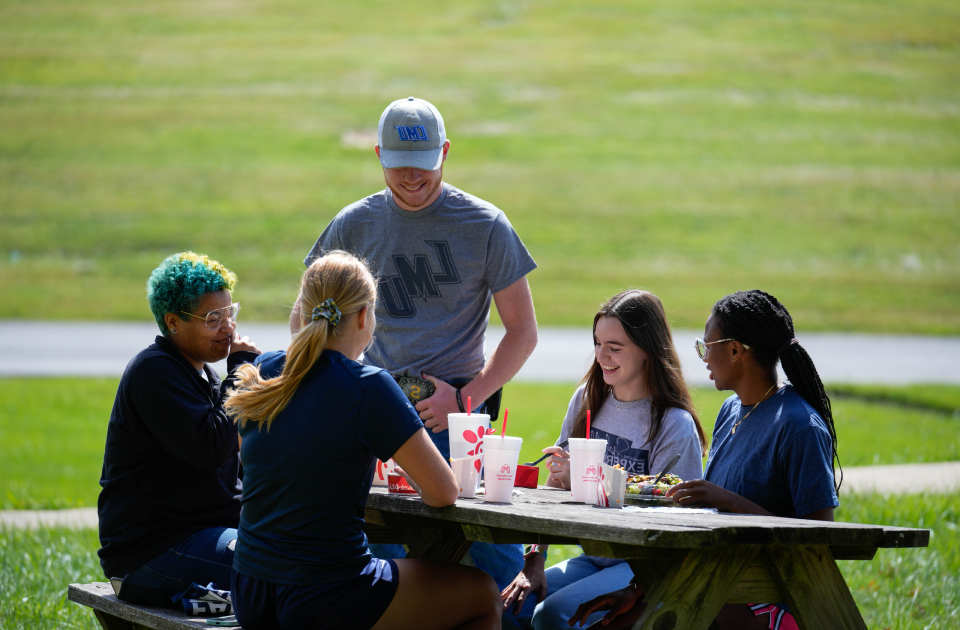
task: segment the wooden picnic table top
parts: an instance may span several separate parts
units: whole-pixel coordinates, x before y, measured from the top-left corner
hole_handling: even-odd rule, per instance
[[[510,504],[486,503],[482,498],[457,500],[455,505],[437,509],[423,504],[417,495],[389,494],[385,488],[373,488],[366,502],[366,532],[370,542],[403,542],[408,545],[408,557],[458,562],[474,542],[579,544],[588,555],[627,559],[647,606],[633,626],[634,630],[707,630],[724,604],[759,602],[786,602],[802,630],[867,630],[864,622],[835,560],[871,560],[878,548],[927,547],[930,530],[710,512],[676,507],[612,509],[572,502],[569,491],[542,487],[522,490]]]
[[[537,490],[526,489],[509,504],[487,503],[480,497],[473,499],[458,499],[454,506],[439,508],[428,507],[415,495],[389,494],[385,488],[373,487],[367,501],[368,517],[371,511],[387,514],[393,525],[433,522],[447,522],[541,535],[543,543],[552,537],[574,541],[585,539],[636,546],[671,549],[743,544],[824,545],[835,547],[926,547],[929,542],[930,530],[875,525],[817,521],[765,516],[716,513],[680,508],[661,508],[613,509],[573,502],[568,491],[540,486]]]

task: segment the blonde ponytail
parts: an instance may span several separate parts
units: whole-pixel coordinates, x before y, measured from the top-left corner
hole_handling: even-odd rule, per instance
[[[343,316],[357,313],[366,306],[374,306],[377,287],[376,282],[364,262],[349,253],[337,250],[330,252],[313,263],[303,275],[300,291],[300,307],[301,329],[293,338],[288,350],[283,372],[275,378],[262,379],[257,367],[246,363],[237,370],[238,386],[230,391],[224,407],[242,427],[248,422],[255,422],[269,429],[273,421],[289,403],[303,379],[325,350],[330,336],[336,337],[342,329],[338,329],[339,316],[331,316],[325,305],[329,299]]]

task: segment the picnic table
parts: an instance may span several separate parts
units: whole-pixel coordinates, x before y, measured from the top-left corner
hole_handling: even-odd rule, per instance
[[[580,544],[588,555],[628,559],[648,606],[633,628],[648,630],[707,630],[724,603],[787,603],[802,630],[867,629],[835,560],[872,560],[878,548],[927,547],[930,530],[745,515],[723,514],[680,508],[641,508],[609,509],[572,502],[569,491],[543,487],[526,489],[509,504],[484,503],[483,498],[458,500],[454,506],[434,509],[422,503],[418,496],[391,494],[379,486],[372,489],[366,504],[366,533],[371,543],[406,543],[410,557],[459,562],[473,542],[504,543]]]

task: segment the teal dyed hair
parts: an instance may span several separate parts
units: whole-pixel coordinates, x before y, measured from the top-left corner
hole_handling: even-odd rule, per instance
[[[222,290],[233,291],[237,281],[236,275],[221,264],[204,255],[199,255],[192,252],[182,252],[168,257],[153,271],[147,282],[147,298],[152,312],[163,335],[170,334],[163,317],[167,312],[179,315],[183,312],[191,312],[206,294]]]

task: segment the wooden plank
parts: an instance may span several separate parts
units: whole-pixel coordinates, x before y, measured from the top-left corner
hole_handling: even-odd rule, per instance
[[[510,504],[488,504],[481,500],[459,499],[454,506],[439,509],[426,506],[416,497],[389,494],[376,487],[367,498],[368,508],[381,513],[389,525],[393,516],[486,527],[491,530],[515,531],[573,539],[590,539],[622,544],[671,548],[693,548],[724,544],[829,545],[839,547],[909,547],[926,546],[929,541],[929,530],[901,528],[746,515],[714,514],[677,509],[628,511],[571,503],[567,491],[528,488]]]
[[[675,560],[657,584],[644,598],[647,607],[634,625],[633,630],[665,630],[679,628],[686,630],[709,630],[717,614],[727,601],[729,595],[761,548],[756,545],[740,545],[736,546],[724,546],[693,550],[684,557]]]
[[[531,533],[525,531],[475,525],[465,523],[460,525],[467,539],[476,542],[486,542],[496,544],[555,544],[574,545],[579,544],[578,539],[544,534]]]
[[[779,585],[774,578],[762,554],[758,554],[740,577],[739,581],[729,594],[726,601],[732,603],[784,602],[785,600]]]
[[[637,546],[586,539],[581,539],[577,542],[583,549],[584,553],[590,556],[621,559],[645,559],[668,558],[673,557],[678,550],[666,548]]]
[[[98,620],[105,630],[195,630],[199,628],[209,628],[204,617],[187,617],[181,610],[157,608],[132,605],[117,599],[109,583],[91,583],[89,584],[70,584],[68,588],[68,600],[93,608]]]
[[[151,630],[144,626],[121,619],[98,610],[92,610],[95,616],[100,625],[103,630]]]
[[[417,558],[448,562],[459,563],[473,542],[467,539],[460,528],[452,529],[446,528],[426,528],[418,541],[410,546],[406,558]]]
[[[363,528],[368,540],[368,544],[397,544],[410,545],[415,543],[422,535],[423,531],[423,527],[389,527],[374,525],[368,522]]]
[[[824,546],[773,546],[765,550],[765,555],[772,574],[785,595],[785,599],[800,628],[804,630],[860,629],[866,630],[866,625],[828,547]]]
[[[368,508],[365,511],[365,515],[364,519],[366,523],[379,526],[385,526],[386,524],[384,517],[381,511]]]
[[[835,560],[861,560],[868,561],[873,559],[879,549],[875,546],[850,547],[844,546],[830,546],[830,550]]]
[[[681,549],[681,551],[674,551],[671,557],[656,559],[628,559],[628,562],[634,574],[634,581],[642,592],[651,592],[673,565],[682,561],[688,552]]]

